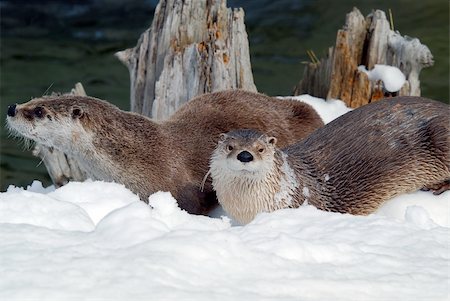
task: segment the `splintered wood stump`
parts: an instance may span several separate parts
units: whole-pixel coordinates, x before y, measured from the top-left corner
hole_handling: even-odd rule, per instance
[[[383,11],[377,10],[365,18],[356,7],[346,17],[345,26],[337,34],[335,48],[330,48],[326,57],[315,63],[309,63],[305,68],[303,78],[294,90],[294,94],[298,95],[306,93],[315,96],[328,99],[338,98],[342,100],[349,106],[355,108],[382,98],[386,95],[381,82],[371,82],[366,74],[358,69],[358,65],[365,65],[369,71],[377,64],[390,65],[399,68],[406,77],[406,82],[396,95],[405,95],[420,96],[420,86],[419,75],[422,68],[432,66],[434,62],[430,50],[417,39],[406,36],[401,36],[399,32],[391,30],[386,15]]]
[[[251,91],[256,91],[251,70],[248,41],[244,23],[244,13],[241,8],[232,10],[226,7],[226,0],[161,0],[157,6],[151,28],[142,34],[136,47],[119,52],[115,55],[129,68],[131,84],[131,110],[145,115],[157,120],[165,119],[178,109],[181,105],[195,96],[205,93],[228,89],[243,89]]]
[[[70,181],[81,181],[86,180],[86,173],[81,169],[76,161],[64,153],[56,149],[45,146],[37,143],[32,152],[34,156],[40,157],[42,161],[45,165],[51,179],[55,186],[59,187],[64,185]],[[86,96],[86,93],[81,83],[77,83],[72,91],[64,95],[71,95]]]

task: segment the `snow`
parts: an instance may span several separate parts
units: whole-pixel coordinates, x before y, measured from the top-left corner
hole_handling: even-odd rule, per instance
[[[369,80],[374,81],[382,80],[384,85],[385,89],[390,92],[395,92],[400,90],[405,82],[406,78],[404,74],[397,67],[386,65],[375,64],[374,69],[367,71],[366,67],[362,65],[358,67],[358,70],[364,72],[368,75]]]
[[[302,192],[303,196],[307,197],[307,199],[310,195],[308,187],[303,187]]]
[[[326,100],[308,95],[303,93],[303,95],[295,96],[284,97],[278,96],[282,99],[284,98],[297,100],[308,104],[312,106],[317,112],[325,124],[330,122],[340,116],[352,110],[352,109],[347,107],[343,101],[335,99]]]
[[[215,217],[191,215],[179,209],[170,192],[160,192],[150,195],[148,206],[121,184],[87,181],[82,183],[72,182],[61,188],[45,188],[36,180],[28,188],[11,187],[0,195],[0,300],[307,300],[449,300],[450,238],[450,190],[438,196],[421,191],[400,196],[388,202],[374,214],[367,216],[355,216],[321,211],[309,205],[259,214],[254,221],[240,227],[218,210]],[[326,122],[349,110],[339,101],[322,101],[315,105]],[[311,101],[311,97],[299,96],[304,101]]]
[[[281,177],[280,186],[280,190],[274,195],[275,203],[281,208],[287,206],[292,206],[292,196],[295,190],[299,185],[297,179],[293,170],[289,165],[287,161],[287,154],[282,153],[282,157],[283,163],[281,170],[285,177]]]

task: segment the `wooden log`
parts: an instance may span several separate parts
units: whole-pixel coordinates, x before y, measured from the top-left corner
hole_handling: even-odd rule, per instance
[[[59,187],[64,185],[70,181],[81,181],[86,180],[86,172],[82,170],[76,161],[59,150],[42,145],[37,143],[32,151],[33,155],[40,157],[42,161],[45,165],[51,179],[55,186]],[[86,96],[86,93],[81,83],[77,83],[72,91],[65,94],[74,95]]]
[[[364,65],[370,70],[377,64],[382,64],[394,66],[400,69],[406,78],[405,85],[394,95],[411,95],[420,96],[420,86],[419,75],[422,68],[434,65],[431,51],[417,39],[406,36],[401,36],[399,32],[395,32],[391,29],[385,13],[379,10],[375,10],[365,18],[355,7],[346,17],[345,27],[338,31],[335,45],[319,63],[310,63],[306,66],[303,77],[294,90],[294,95],[307,94],[327,99],[336,98],[343,100],[349,106],[355,108],[366,104],[384,97],[386,92],[383,88],[383,84],[379,82],[371,82],[365,73],[357,69],[359,65]]]
[[[387,61],[392,65],[398,67],[407,77],[408,88],[400,90],[400,95],[412,95],[419,96],[421,95],[419,75],[421,70],[426,67],[430,67],[434,64],[433,57],[430,51],[426,45],[421,44],[419,39],[406,36],[402,37],[398,32],[392,32],[389,38],[389,44]]]
[[[355,80],[354,78],[352,89],[350,102],[350,106],[354,108],[364,105],[366,103],[365,100],[371,99],[371,94],[372,94],[370,81],[366,73],[357,71],[355,74]]]
[[[332,57],[330,84],[330,87],[327,94],[327,98],[338,98],[347,102],[351,102],[355,75],[355,71],[360,63],[362,56],[364,42],[366,29],[366,23],[364,18],[360,12],[356,10],[346,15],[346,24],[345,29],[338,30],[335,48]]]
[[[244,13],[242,9],[232,9],[226,8],[226,0],[161,0],[157,6],[151,28],[142,34],[136,47],[119,52],[115,55],[128,67],[130,73],[131,89],[130,96],[131,110],[159,120],[164,119],[174,112],[184,103],[195,96],[205,93],[228,89],[244,89],[252,91],[256,91],[251,70],[248,41],[244,23]]]

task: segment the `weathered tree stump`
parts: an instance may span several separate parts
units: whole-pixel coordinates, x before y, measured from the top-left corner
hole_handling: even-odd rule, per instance
[[[252,91],[256,91],[251,70],[248,41],[244,23],[244,13],[241,8],[232,10],[226,7],[226,0],[161,0],[157,6],[151,28],[142,34],[136,47],[119,52],[115,55],[129,68],[131,84],[131,110],[145,115],[157,120],[165,119],[174,112],[184,103],[195,96],[209,92],[238,88]]]
[[[57,149],[51,148],[37,143],[34,148],[32,154],[40,158],[46,167],[50,177],[55,186],[59,187],[64,185],[70,181],[82,181],[86,179],[86,173],[81,169],[76,161]],[[73,95],[86,96],[86,93],[81,83],[77,83],[73,89],[66,95]]]
[[[384,93],[381,82],[371,82],[366,74],[358,69],[358,65],[365,65],[369,71],[377,64],[390,65],[399,68],[406,77],[406,81],[402,88],[395,94],[402,95],[411,95],[420,96],[420,86],[419,75],[422,68],[433,65],[433,57],[428,47],[420,43],[418,39],[400,35],[400,33],[392,31],[384,11],[376,10],[365,18],[355,7],[346,17],[345,27],[337,32],[335,48],[330,48],[326,57],[315,63],[309,63],[305,69],[303,78],[294,90],[294,94],[298,95],[306,93],[315,96],[328,99],[335,98],[343,100],[349,106],[355,108],[384,97]]]

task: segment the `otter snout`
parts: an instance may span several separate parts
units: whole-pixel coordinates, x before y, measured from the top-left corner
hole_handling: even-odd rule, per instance
[[[253,161],[253,156],[250,152],[246,151],[242,151],[237,155],[237,159],[242,162],[244,163]]]
[[[18,105],[14,104],[12,106],[11,104],[8,108],[7,115],[11,117],[14,117],[16,114],[16,106]]]

